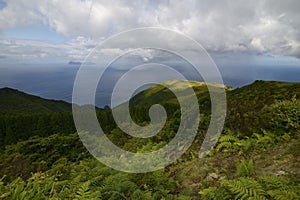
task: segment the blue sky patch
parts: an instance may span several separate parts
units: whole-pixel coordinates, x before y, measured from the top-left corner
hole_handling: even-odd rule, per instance
[[[6,2],[0,0],[0,10],[6,7],[7,6]]]
[[[39,26],[35,27],[19,27],[11,29],[6,30],[1,33],[0,34],[0,38],[7,38],[20,39],[35,40],[46,41],[56,43],[61,43],[65,41],[66,39],[65,37],[52,30],[49,30],[49,28],[45,26]]]

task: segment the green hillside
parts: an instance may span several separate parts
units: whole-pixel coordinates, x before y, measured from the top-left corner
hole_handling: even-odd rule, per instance
[[[178,103],[176,96],[170,91],[172,90],[181,92],[181,94],[185,94],[186,86],[187,81],[189,84],[194,90],[198,98],[198,101],[201,102],[201,100],[207,100],[209,97],[207,85],[206,83],[193,81],[173,80],[164,82],[164,84],[167,85],[170,89],[160,84],[151,87],[146,90],[143,91],[134,96],[130,101],[131,105],[134,106],[144,104],[165,103],[171,103],[175,104]],[[220,88],[224,88],[229,89],[231,88],[224,85],[217,84],[213,84],[209,83],[211,87]],[[188,98],[188,96],[186,97],[182,96],[185,98]]]
[[[4,149],[6,145],[16,143],[19,141],[27,139],[34,136],[48,136],[55,133],[66,134],[74,133],[76,130],[74,125],[71,111],[72,105],[64,101],[50,100],[24,93],[15,89],[7,88],[2,88],[0,91],[0,149]]]
[[[270,118],[274,117],[275,113],[265,113],[270,111],[270,106],[278,101],[293,100],[300,100],[300,83],[295,83],[272,81],[256,81],[241,88],[233,89],[230,87],[217,84],[212,84],[210,85],[216,88],[226,88],[227,104],[227,114],[226,125],[228,126],[236,132],[240,132],[244,134],[251,134],[255,128],[256,131],[262,128],[271,128]],[[149,106],[158,103],[175,106],[179,104],[175,95],[167,88],[161,85],[156,85],[144,91],[143,91],[135,96],[130,100],[130,105],[133,107],[145,107],[149,108]],[[197,96],[201,112],[207,114],[210,110],[210,96],[206,84],[202,82],[189,81]],[[185,90],[182,87],[184,81],[172,80],[165,83],[171,85],[174,90]]]
[[[276,100],[282,100],[296,98],[300,98],[300,83],[295,83],[272,81],[256,81],[248,85],[241,88],[233,89],[231,87],[219,84],[215,84],[207,83],[211,86],[217,88],[225,88],[227,96],[228,102],[228,106],[233,108],[236,107],[243,109],[243,111],[258,111],[264,107],[271,104]],[[163,103],[178,103],[174,94],[167,88],[162,85],[158,84],[147,89],[139,93],[133,97],[130,101],[131,105],[135,106],[143,104],[153,104],[158,102]],[[201,107],[201,100],[208,100],[205,98],[209,98],[209,95],[206,83],[193,81],[188,81],[193,88],[197,96]],[[184,86],[186,81],[176,80],[171,80],[163,83],[169,85],[172,89],[181,91],[185,90]]]
[[[294,83],[271,81],[256,81],[249,85],[229,91],[227,93],[227,111],[228,111],[226,124],[235,132],[240,132],[244,134],[251,134],[256,126],[256,130],[261,128],[270,129],[281,131],[280,123],[274,122],[274,118],[280,113],[276,113],[275,105],[287,103],[286,101],[294,100],[298,102],[300,98],[300,83]],[[287,128],[284,130],[287,131]]]
[[[125,173],[114,170],[100,163],[90,155],[82,144],[73,124],[71,112],[58,112],[30,113],[29,108],[14,108],[15,113],[0,115],[0,152],[0,199],[25,199],[32,200],[48,199],[57,200],[62,199],[147,200],[194,200],[269,199],[273,200],[282,199],[300,200],[300,83],[291,83],[268,81],[257,81],[244,87],[235,89],[217,84],[211,85],[216,89],[226,87],[227,105],[228,109],[225,125],[217,144],[205,158],[201,158],[198,154],[210,121],[210,100],[206,84],[192,81],[191,84],[197,95],[201,113],[201,120],[197,135],[193,143],[183,156],[165,168],[157,171],[146,173]],[[120,148],[133,152],[145,153],[158,150],[174,138],[179,127],[181,114],[177,99],[171,91],[161,85],[156,85],[132,97],[130,101],[130,113],[135,122],[141,125],[147,125],[150,119],[148,115],[149,107],[154,104],[159,103],[163,105],[167,111],[168,116],[165,126],[157,135],[147,138],[136,138],[128,135],[118,128],[114,122],[111,110],[97,110],[97,116],[102,128],[108,138]],[[174,89],[183,93],[186,89],[182,81],[173,80],[166,82]],[[1,100],[1,106],[8,103]],[[39,98],[41,102],[50,102]]]
[[[24,93],[15,89],[7,88],[1,88],[0,91],[0,113],[39,113],[52,112],[71,111],[71,104],[68,103],[63,101],[53,100],[48,100],[35,96]]]

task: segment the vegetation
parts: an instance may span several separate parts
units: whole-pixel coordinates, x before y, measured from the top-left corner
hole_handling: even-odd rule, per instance
[[[32,114],[33,113],[58,112],[67,111],[71,111],[71,104],[68,103],[63,101],[52,100],[48,100],[21,92],[15,89],[7,88],[4,88],[0,89],[0,113],[14,113],[19,114],[24,113],[28,113]]]
[[[0,114],[0,199],[106,199],[125,199],[129,200],[144,199],[155,200],[180,199],[184,200],[205,199],[300,199],[300,93],[300,83],[289,83],[257,81],[250,85],[233,90],[228,88],[227,92],[228,104],[228,113],[224,129],[220,138],[214,149],[204,158],[198,158],[198,153],[210,120],[210,102],[207,87],[204,83],[191,82],[197,96],[201,112],[199,130],[194,142],[184,155],[174,163],[164,169],[149,173],[139,174],[133,174],[116,171],[100,163],[91,156],[82,144],[75,130],[69,105],[61,107],[65,103],[46,100],[9,89],[0,89],[2,114]],[[155,136],[145,139],[134,138],[124,133],[116,126],[110,109],[98,110],[97,115],[100,123],[108,138],[121,148],[134,152],[150,152],[160,148],[166,144],[176,135],[180,122],[180,108],[174,94],[169,90],[161,85],[156,85],[138,94],[130,100],[130,110],[133,120],[140,125],[146,125],[150,122],[148,111],[151,105],[161,103],[165,108],[168,114],[167,121],[163,129]],[[173,86],[179,90],[185,90],[180,81],[171,81]],[[17,102],[29,102],[31,103],[12,106]],[[219,85],[213,85],[217,87],[224,87]]]

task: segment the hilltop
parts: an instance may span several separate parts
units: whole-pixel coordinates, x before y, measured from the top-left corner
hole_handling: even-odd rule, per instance
[[[178,80],[171,80],[155,85],[139,93],[133,97],[130,101],[131,106],[146,104],[161,103],[174,103],[172,104],[178,103],[176,99],[176,96],[171,92],[172,90],[176,91],[180,91],[182,95],[186,94],[184,92],[186,89],[187,82],[194,90],[197,96],[199,101],[204,98],[208,98],[208,90],[207,85],[209,85],[216,88],[221,88],[230,89],[231,87],[219,84],[207,83],[194,81]],[[189,98],[184,96],[183,96],[183,98]],[[166,85],[168,87],[166,87],[162,85]]]

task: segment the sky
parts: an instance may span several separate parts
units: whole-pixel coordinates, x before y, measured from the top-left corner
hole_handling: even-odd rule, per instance
[[[115,34],[132,29],[146,27],[158,27],[179,32],[198,41],[210,55],[224,74],[241,73],[245,75],[254,70],[257,75],[260,69],[277,70],[292,69],[291,75],[295,77],[290,81],[300,81],[295,76],[295,69],[300,69],[300,0],[270,0],[250,1],[238,0],[234,1],[226,0],[219,1],[213,0],[137,0],[133,1],[117,0],[112,1],[102,0],[65,0],[61,1],[55,0],[0,0],[0,71],[16,68],[18,70],[29,70],[29,66],[51,64],[67,63],[72,60],[82,62],[97,45]],[[127,45],[105,49],[100,52],[101,56],[110,58],[114,56],[119,55],[129,49]],[[155,59],[157,52],[145,50],[139,50],[133,58],[140,57],[144,60]],[[184,50],[190,47],[174,42]],[[158,35],[154,43],[163,39]],[[135,37],[146,37],[140,34]],[[2,81],[1,87],[7,83]]]
[[[238,0],[234,2],[226,0],[222,1],[204,1],[189,0],[185,1],[175,0],[150,1],[145,0],[129,1],[118,0],[114,1],[88,0],[66,0],[62,1],[52,0],[43,0],[39,1],[31,0],[0,0],[0,31],[1,59],[44,59],[48,57],[66,57],[72,59],[81,59],[99,42],[114,34],[130,29],[144,27],[163,27],[181,32],[195,39],[209,52],[239,52],[289,56],[293,58],[300,58],[300,2],[296,0],[290,0],[284,1],[280,0],[244,1]]]

